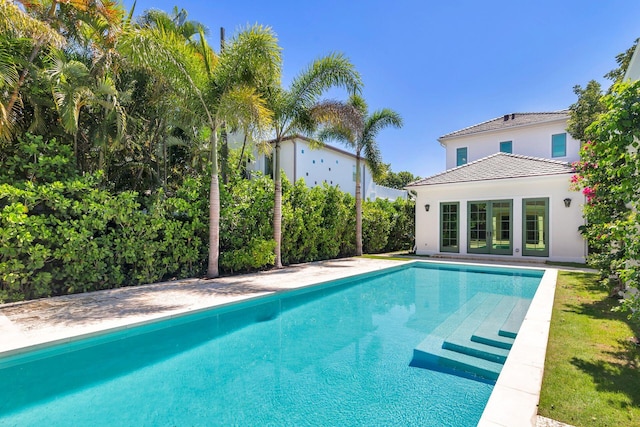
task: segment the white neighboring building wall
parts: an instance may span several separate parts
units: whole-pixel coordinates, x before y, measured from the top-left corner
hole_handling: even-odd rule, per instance
[[[299,179],[303,179],[307,187],[311,188],[326,183],[331,186],[337,186],[342,191],[355,197],[355,184],[356,158],[354,154],[326,144],[318,148],[314,148],[310,140],[303,137],[297,137],[293,139],[281,142],[280,158],[282,162],[280,166],[289,181],[295,182]],[[385,198],[394,200],[398,198],[407,199],[407,190],[399,190],[377,185],[374,181],[371,173],[365,161],[361,160],[361,173],[362,195],[363,199]],[[269,158],[262,154],[255,154],[256,160],[249,166],[251,170],[267,173],[271,170],[271,163]]]

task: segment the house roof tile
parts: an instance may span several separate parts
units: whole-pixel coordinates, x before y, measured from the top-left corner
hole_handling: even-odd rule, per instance
[[[500,152],[469,163],[411,183],[406,187],[416,187],[426,185],[447,184],[516,178],[566,174],[573,173],[573,168],[569,163],[559,161]]]
[[[499,130],[551,121],[561,119],[568,119],[568,110],[560,110],[562,111],[535,113],[514,113],[502,116],[443,135],[438,139],[440,140],[473,134],[488,131]]]

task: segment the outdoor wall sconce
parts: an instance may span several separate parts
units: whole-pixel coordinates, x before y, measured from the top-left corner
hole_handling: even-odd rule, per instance
[[[571,203],[571,198],[566,198],[563,200],[564,202],[565,207],[570,207]]]
[[[430,208],[430,204],[425,204],[424,207],[425,207],[425,211],[428,212],[429,212]]]

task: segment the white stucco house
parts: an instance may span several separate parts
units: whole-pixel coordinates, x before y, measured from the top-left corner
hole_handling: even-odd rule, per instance
[[[439,142],[446,150],[446,171],[408,184],[407,189],[416,191],[416,254],[436,256],[440,255],[482,258],[514,258],[545,261],[586,262],[587,246],[578,229],[584,222],[582,215],[583,194],[570,190],[570,180],[573,174],[571,162],[578,160],[580,143],[566,132],[568,111],[543,113],[516,113],[503,116],[447,134],[439,138]]]
[[[320,147],[315,147],[310,139],[302,136],[297,137],[281,142],[280,154],[281,168],[289,181],[294,182],[302,178],[309,188],[327,183],[332,186],[337,186],[342,191],[355,197],[356,156],[342,149],[325,144]],[[390,188],[376,184],[365,161],[361,161],[361,172],[362,194],[363,200],[368,199],[384,198],[392,200],[399,198],[407,199],[407,191]],[[273,176],[272,160],[271,155],[260,154],[256,151],[254,155],[255,160],[248,165],[248,170],[257,171]]]

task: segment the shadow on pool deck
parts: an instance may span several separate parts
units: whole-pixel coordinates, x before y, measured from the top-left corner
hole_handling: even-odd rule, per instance
[[[155,285],[126,288],[31,301],[2,308],[1,312],[11,320],[20,324],[22,328],[31,329],[46,323],[52,326],[56,325],[71,326],[88,322],[91,323],[111,317],[127,317],[175,311],[189,306],[195,301],[204,298],[247,296],[278,291],[282,288],[258,286],[249,282],[236,281],[232,285],[204,280],[194,280],[187,282],[167,282]]]
[[[0,352],[112,328],[211,307],[256,296],[338,279],[399,264],[398,261],[373,260],[364,258],[347,258],[290,266],[286,268],[249,274],[211,279],[190,279],[115,289],[0,305],[0,335],[8,338],[0,343]]]

